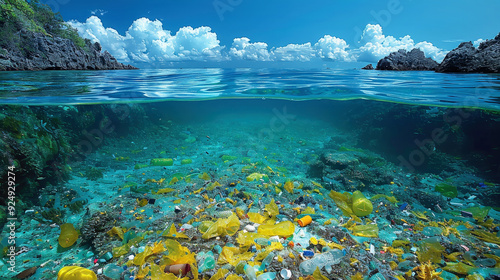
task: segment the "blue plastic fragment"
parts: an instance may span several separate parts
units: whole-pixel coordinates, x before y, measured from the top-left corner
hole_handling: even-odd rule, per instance
[[[306,257],[312,257],[314,256],[314,252],[312,251],[307,250],[303,251],[303,256]]]
[[[406,209],[408,205],[408,203],[404,202],[406,203],[404,203],[400,206],[399,207],[400,210],[402,211]]]

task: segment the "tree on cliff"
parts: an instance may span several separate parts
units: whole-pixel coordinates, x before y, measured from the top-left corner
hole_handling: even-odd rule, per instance
[[[22,0],[0,0],[0,47],[8,49],[18,48],[24,44],[23,39],[20,33],[25,32],[30,32],[41,33],[47,36],[54,37],[59,37],[72,40],[77,47],[84,48],[86,45],[85,40],[78,35],[77,31],[64,21],[59,13],[54,13],[48,5],[43,4],[38,0],[32,0],[28,1]]]

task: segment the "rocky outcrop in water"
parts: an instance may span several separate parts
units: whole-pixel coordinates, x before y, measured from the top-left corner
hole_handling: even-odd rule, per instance
[[[92,43],[87,40],[83,48],[77,47],[72,40],[63,38],[46,36],[40,33],[26,32],[20,32],[23,44],[17,47],[8,49],[0,48],[0,70],[6,71],[13,70],[94,70],[117,69],[138,69],[132,66],[120,63],[107,51],[101,52],[101,47],[99,43]]]
[[[436,70],[438,72],[454,72],[477,73],[500,73],[500,32],[495,38],[481,43],[478,48],[475,48],[471,42],[463,42],[456,48],[448,53],[442,62]]]
[[[361,69],[365,70],[374,70],[374,68],[372,64],[369,64],[367,65]]]
[[[430,58],[425,57],[425,54],[419,49],[412,49],[409,53],[405,50],[401,49],[399,51],[391,53],[390,55],[385,57],[378,62],[376,68],[378,70],[395,70],[399,71],[416,70],[435,70],[439,64],[437,62]]]

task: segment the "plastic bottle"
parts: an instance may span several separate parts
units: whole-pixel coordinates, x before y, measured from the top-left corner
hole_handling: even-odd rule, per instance
[[[254,267],[251,266],[247,264],[244,268],[245,275],[247,276],[249,280],[257,280],[256,272],[254,268]]]
[[[208,251],[210,252],[202,252],[197,255],[198,262],[199,266],[199,271],[201,272],[212,269],[215,267],[215,260],[214,255],[212,251]]]
[[[264,271],[267,267],[273,260],[275,256],[275,254],[274,252],[270,252],[263,260],[261,265],[259,269],[260,271]]]
[[[267,246],[271,244],[271,241],[269,239],[265,238],[255,238],[254,241],[256,243],[263,246]]]
[[[331,266],[339,263],[344,255],[343,251],[336,249],[334,249],[327,252],[320,254],[316,254],[312,259],[304,261],[299,265],[299,269],[302,274],[307,275],[312,275],[316,268],[322,269],[324,266],[328,273],[331,271]]]
[[[276,279],[276,273],[274,272],[267,272],[262,274],[257,277],[257,280],[272,280]]]

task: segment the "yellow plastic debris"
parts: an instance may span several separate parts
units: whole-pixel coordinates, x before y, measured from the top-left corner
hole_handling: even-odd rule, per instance
[[[355,191],[352,196],[352,209],[355,215],[359,217],[363,217],[368,215],[372,213],[373,209],[373,206],[370,200],[369,200],[359,191]]]
[[[215,181],[215,182],[211,184],[207,187],[207,191],[211,191],[215,189],[216,187],[220,187],[222,185],[217,181]]]
[[[258,213],[250,212],[247,213],[247,214],[250,221],[254,223],[261,224],[263,224],[267,218],[263,216]]]
[[[279,209],[274,200],[273,198],[272,201],[268,204],[265,206],[265,210],[268,212],[271,217],[274,217],[278,215],[279,213]]]
[[[180,180],[176,177],[173,177],[169,183],[169,185],[173,185],[179,181]]]
[[[96,274],[92,271],[88,269],[82,267],[76,266],[68,266],[64,267],[59,270],[57,280],[77,280],[75,279],[82,280],[97,280],[97,278]]]
[[[112,229],[107,232],[107,233],[109,236],[113,236],[115,235],[119,237],[122,241],[124,238],[124,233],[127,231],[120,227],[113,227]]]
[[[291,194],[293,194],[294,187],[294,183],[290,181],[287,181],[284,185],[285,190]]]
[[[318,245],[318,241],[315,237],[311,237],[309,241],[312,245]]]
[[[208,239],[218,236],[233,235],[239,230],[240,224],[239,220],[235,213],[232,213],[231,216],[225,219],[219,219],[215,222],[213,222],[203,234],[201,238]]]
[[[250,260],[253,256],[254,254],[251,252],[246,252],[248,251],[241,252],[240,248],[224,246],[217,262],[220,266],[221,265],[228,263],[232,265],[232,266],[236,266],[240,261],[246,261]]]
[[[58,240],[59,245],[64,248],[67,248],[71,246],[77,241],[78,237],[78,233],[75,229],[72,223],[65,223],[60,226],[61,232],[59,237]]]
[[[289,236],[293,234],[295,230],[295,226],[292,222],[288,221],[284,221],[274,225],[263,225],[259,226],[258,231],[258,233],[265,235],[272,236],[278,235],[279,236]]]
[[[329,197],[333,199],[336,204],[342,211],[345,216],[350,216],[354,215],[354,214],[350,206],[349,207],[349,202],[348,197],[344,194],[331,190],[330,194],[329,192]]]
[[[163,233],[161,236],[177,238],[189,238],[189,236],[188,236],[182,232],[178,232],[176,227],[174,223],[172,223]]]
[[[246,181],[249,182],[253,181],[257,181],[261,179],[265,176],[266,176],[265,174],[257,173],[253,173],[248,176],[247,175]]]
[[[246,250],[252,245],[255,245],[256,243],[254,240],[258,238],[267,238],[267,236],[258,233],[252,232],[247,232],[245,233],[240,231],[236,240],[240,247]]]
[[[312,275],[315,280],[329,280],[329,278],[323,275],[320,270],[318,266],[317,266],[315,271],[313,273],[313,275]]]
[[[199,178],[204,180],[206,181],[210,180],[210,176],[205,172],[203,174],[198,176]]]
[[[379,230],[377,224],[370,224],[366,225],[357,225],[352,227],[352,234],[357,236],[366,237],[378,237],[378,234]]]
[[[219,268],[219,270],[208,280],[218,280],[224,278],[224,277],[229,271],[229,270],[221,268]]]

